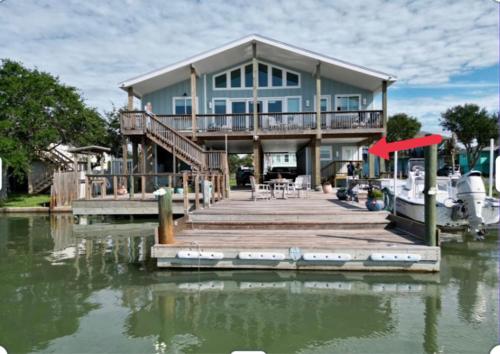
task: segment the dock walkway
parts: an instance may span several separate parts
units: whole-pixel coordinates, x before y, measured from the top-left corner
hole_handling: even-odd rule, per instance
[[[176,268],[210,268],[297,269],[399,271],[439,271],[440,247],[429,247],[409,235],[390,227],[386,212],[368,212],[363,203],[341,202],[332,194],[326,195],[319,192],[310,192],[308,198],[297,198],[250,201],[250,191],[233,191],[230,198],[219,202],[208,209],[197,210],[190,213],[183,228],[176,233],[176,243],[171,245],[154,244],[152,253],[157,259],[159,267]]]

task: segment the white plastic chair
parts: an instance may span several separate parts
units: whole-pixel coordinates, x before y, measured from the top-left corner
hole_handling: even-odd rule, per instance
[[[250,180],[252,191],[252,198],[255,202],[258,199],[271,199],[271,193],[270,186],[265,184],[257,184],[254,176],[250,176]]]

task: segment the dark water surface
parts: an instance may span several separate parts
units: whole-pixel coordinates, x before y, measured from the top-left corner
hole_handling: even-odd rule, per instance
[[[498,325],[498,251],[496,234],[491,234],[485,242],[466,241],[446,244],[443,248],[442,271],[438,274],[406,274],[248,271],[232,272],[181,272],[157,271],[149,257],[152,236],[132,236],[80,235],[73,231],[71,217],[25,216],[0,216],[0,345],[12,353],[228,353],[236,349],[244,350],[257,349],[272,353],[487,353],[497,341]]]

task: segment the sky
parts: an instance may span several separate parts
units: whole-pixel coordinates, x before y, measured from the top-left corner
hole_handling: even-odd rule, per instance
[[[241,1],[237,0],[176,0],[140,1],[136,0],[84,1],[0,0],[0,58],[9,58],[58,76],[63,83],[79,88],[87,103],[102,112],[126,104],[126,93],[118,88],[119,82],[219,46],[252,33],[258,34],[320,53],[394,75],[398,78],[397,83],[389,88],[389,114],[404,112],[419,118],[425,131],[442,132],[439,125],[440,113],[457,104],[475,103],[493,112],[498,112],[499,3],[493,0],[274,0]]]

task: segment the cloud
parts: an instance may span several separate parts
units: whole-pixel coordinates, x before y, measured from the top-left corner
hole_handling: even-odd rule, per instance
[[[90,104],[108,110],[112,101],[118,106],[125,103],[125,94],[116,87],[118,82],[220,45],[251,33],[257,33],[318,52],[372,68],[395,74],[402,84],[424,85],[447,84],[452,76],[497,64],[498,46],[498,4],[492,1],[448,0],[338,0],[334,2],[325,0],[231,1],[214,0],[168,1],[98,0],[53,2],[48,0],[30,1],[6,0],[0,4],[0,58],[11,58],[60,76],[62,81],[80,88]]]
[[[418,118],[422,124],[422,129],[431,132],[441,132],[442,130],[439,124],[440,116],[449,108],[458,105],[462,105],[468,103],[473,103],[485,108],[491,112],[498,112],[499,103],[498,94],[487,94],[489,95],[470,96],[466,97],[454,95],[438,97],[423,97],[395,99],[390,101],[388,109],[389,115],[402,112],[409,114]]]

